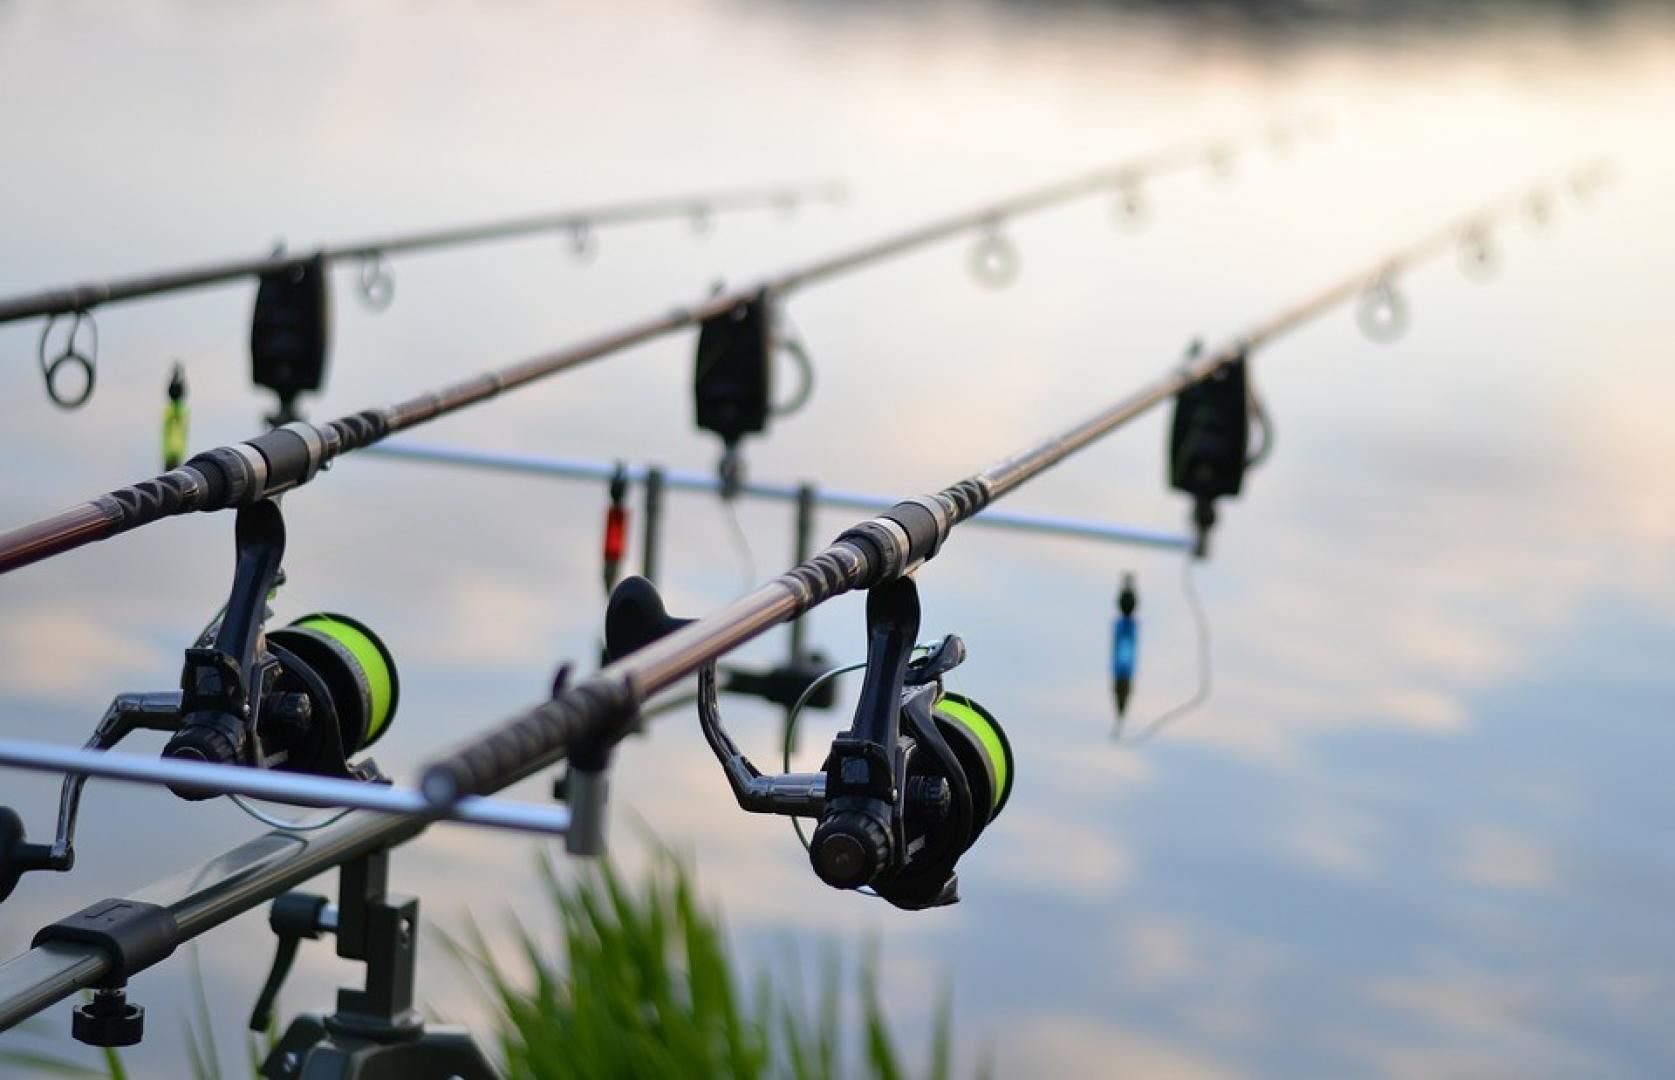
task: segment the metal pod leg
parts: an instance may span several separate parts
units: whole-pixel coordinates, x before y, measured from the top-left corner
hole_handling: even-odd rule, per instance
[[[335,925],[338,955],[367,964],[364,989],[340,989],[336,1012],[329,1016],[303,1015],[294,1020],[261,1067],[267,1080],[348,1080],[397,1076],[419,1080],[489,1080],[497,1075],[491,1062],[464,1030],[428,1028],[413,1002],[418,920],[418,900],[387,894],[388,849],[380,849],[343,865],[340,875],[340,898]]]

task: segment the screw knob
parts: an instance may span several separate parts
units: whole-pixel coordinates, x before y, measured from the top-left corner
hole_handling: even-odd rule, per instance
[[[873,881],[889,862],[891,844],[888,832],[872,815],[856,810],[836,811],[824,818],[816,829],[810,845],[811,862],[817,875],[828,884],[837,888],[857,888]]]

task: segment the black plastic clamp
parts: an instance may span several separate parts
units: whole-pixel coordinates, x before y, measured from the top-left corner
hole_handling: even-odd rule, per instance
[[[117,986],[133,975],[161,961],[173,953],[179,941],[179,926],[170,910],[158,905],[140,901],[114,898],[98,902],[39,930],[31,943],[35,947],[55,942],[92,945],[109,954],[113,969],[101,985]]]

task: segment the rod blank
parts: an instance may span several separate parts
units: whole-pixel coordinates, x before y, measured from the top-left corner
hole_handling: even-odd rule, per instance
[[[686,216],[697,218],[711,214],[794,207],[806,201],[835,202],[843,198],[840,186],[829,182],[817,185],[725,190],[604,205],[355,241],[294,255],[282,254],[224,261],[193,267],[58,288],[0,300],[0,323],[35,317],[84,312],[102,304],[152,296],[255,277],[297,267],[319,254],[328,259],[371,259],[552,232],[577,231]]]

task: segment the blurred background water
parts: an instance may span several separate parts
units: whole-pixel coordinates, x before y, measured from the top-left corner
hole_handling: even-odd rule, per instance
[[[1607,152],[1618,180],[1587,207],[1567,197],[1550,228],[1510,221],[1493,281],[1470,281],[1445,257],[1406,277],[1412,330],[1391,347],[1365,342],[1342,310],[1262,354],[1254,368],[1280,432],[1276,456],[1225,509],[1213,559],[1197,573],[1214,625],[1215,694],[1208,706],[1141,751],[1113,745],[1104,653],[1117,577],[1139,575],[1144,630],[1136,710],[1144,720],[1192,692],[1196,659],[1175,556],[966,530],[921,574],[926,634],[962,633],[972,656],[957,682],[1002,717],[1019,758],[1012,805],[962,865],[963,903],[916,915],[821,886],[784,823],[738,813],[689,716],[667,717],[618,757],[613,844],[630,865],[645,857],[644,830],[692,857],[752,968],[874,941],[890,1006],[912,1044],[951,987],[964,1067],[989,1056],[1003,1075],[1657,1075],[1675,1060],[1669,757],[1675,746],[1675,442],[1668,411],[1675,41],[1657,8],[1536,5],[1244,9],[1220,5],[671,3],[94,4],[0,1],[0,295],[159,266],[489,216],[734,183],[840,176],[853,194],[846,209],[723,218],[704,236],[677,222],[611,231],[585,266],[554,238],[399,260],[392,310],[362,311],[341,274],[332,381],[309,414],[324,419],[553,347],[979,199],[1197,135],[1259,131],[1273,115],[1325,113],[1330,140],[1240,155],[1228,180],[1195,173],[1150,186],[1145,229],[1118,228],[1110,201],[1085,201],[1011,225],[1024,273],[1002,292],[972,282],[961,241],[797,294],[789,308],[819,367],[812,406],[748,450],[753,476],[908,494],[941,487],[1167,368],[1196,335],[1218,341],[1379,253],[1532,176]],[[286,503],[291,548],[280,616],[325,608],[353,613],[386,635],[402,666],[402,716],[377,758],[398,773],[541,698],[555,662],[597,650],[601,488],[354,459]],[[1,506],[13,525],[155,471],[162,392],[176,358],[188,367],[196,448],[250,436],[269,404],[247,386],[248,287],[101,309],[98,392],[74,414],[46,403],[33,358],[38,325],[0,326]],[[0,734],[79,744],[115,692],[171,686],[183,648],[227,590],[232,520],[181,519],[0,579]],[[690,425],[690,335],[678,335],[433,425],[424,441],[710,468],[717,448]],[[190,865],[258,831],[234,807],[93,783],[73,876],[31,876],[2,909],[0,949],[16,953],[43,922]],[[539,920],[532,840],[438,828],[394,859],[394,878],[438,928]],[[676,612],[707,612],[789,558],[789,508],[742,503],[748,566],[715,499],[672,500],[663,584]],[[1017,507],[1171,527],[1188,512],[1164,487],[1162,410],[1017,493]],[[224,1044],[237,1037],[273,944],[259,911],[204,937],[198,954]],[[130,1059],[144,1076],[178,1074],[190,967],[176,961],[135,980],[153,1035]],[[322,1010],[354,970],[320,945],[304,951],[282,1007]],[[430,934],[420,996],[444,1015],[481,1024],[485,1013]],[[809,641],[843,660],[863,653],[862,601],[852,596],[812,615]],[[1,797],[44,834],[57,790],[49,778],[6,773]],[[743,703],[728,718],[759,760],[776,746],[777,712]],[[74,1051],[63,1006],[24,1038]],[[841,712],[816,716],[803,742],[809,765]]]

